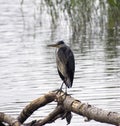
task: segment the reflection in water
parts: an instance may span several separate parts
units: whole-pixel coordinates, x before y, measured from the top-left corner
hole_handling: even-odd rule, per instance
[[[96,0],[92,1],[77,1],[77,4],[74,0],[70,1],[56,1],[58,0],[51,1],[35,0],[34,2],[32,1],[23,0],[21,4],[17,1],[11,2],[10,0],[2,1],[0,3],[1,18],[0,19],[0,83],[1,81],[0,96],[0,111],[1,111],[17,116],[24,106],[34,99],[51,90],[56,89],[60,87],[61,81],[57,73],[54,55],[55,51],[46,47],[47,44],[54,43],[57,41],[62,39],[70,45],[75,55],[76,63],[76,67],[75,78],[73,88],[68,90],[68,93],[72,94],[72,96],[79,99],[84,102],[87,102],[96,106],[102,108],[119,112],[120,110],[120,88],[119,84],[120,80],[120,48],[119,41],[120,29],[118,21],[120,19],[116,18],[112,19],[107,5],[106,6],[105,1],[100,2]],[[79,118],[77,115],[74,115],[70,126],[76,125],[74,126],[83,125],[90,126],[94,125],[105,126],[105,124],[101,124],[93,121],[86,123],[84,122],[82,117]],[[43,108],[36,112],[31,118],[32,119],[43,117],[49,113],[54,108],[55,104],[51,103],[50,105]],[[57,120],[55,124],[50,125],[64,125],[67,123],[65,121]]]
[[[96,0],[88,1],[84,0],[78,1],[80,0],[64,1],[62,0],[58,2],[57,0],[51,1],[53,0],[45,0],[47,1],[42,1],[43,5],[41,11],[44,12],[46,7],[47,7],[47,11],[50,16],[52,20],[52,25],[58,26],[60,21],[64,19],[65,19],[69,25],[70,28],[70,32],[72,29],[72,42],[74,41],[78,42],[82,35],[88,35],[88,37],[90,37],[92,32],[94,34],[105,35],[105,31],[104,31],[106,27],[106,23],[108,23],[109,28],[114,27],[116,32],[119,31],[118,27],[120,18],[119,17],[119,12],[120,6],[119,8],[119,3],[114,3],[114,0],[108,1],[107,2],[103,0],[101,1]],[[118,18],[113,18],[113,16],[116,17]]]

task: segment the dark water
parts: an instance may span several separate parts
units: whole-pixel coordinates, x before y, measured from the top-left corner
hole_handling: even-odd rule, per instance
[[[89,30],[81,36],[77,41],[73,42],[72,41],[71,33],[69,28],[69,24],[63,17],[58,24],[58,28],[51,27],[49,15],[44,10],[41,15],[40,10],[40,1],[31,1],[25,0],[23,6],[20,5],[20,1],[14,0],[15,1],[7,0],[1,0],[0,3],[0,69],[0,111],[13,115],[15,118],[21,111],[29,102],[50,91],[56,89],[60,87],[61,81],[57,73],[55,61],[55,50],[50,48],[46,47],[47,44],[54,43],[59,40],[63,39],[72,49],[74,53],[76,62],[76,68],[75,77],[74,81],[73,88],[69,89],[68,91],[73,97],[82,101],[96,106],[104,109],[113,111],[120,112],[120,41],[119,34],[114,37],[113,34],[114,29],[110,30],[106,28],[102,29],[105,32],[101,33],[101,25],[93,24],[92,34]],[[94,121],[88,122],[84,122],[84,118],[73,114],[73,118],[70,126],[79,126],[80,124],[86,126],[107,126],[107,124],[102,124]],[[29,120],[34,119],[38,119],[42,118],[55,108],[55,104],[53,103],[35,112]],[[58,119],[54,124],[48,124],[51,125],[66,125],[65,120]],[[89,28],[86,29],[90,30]]]

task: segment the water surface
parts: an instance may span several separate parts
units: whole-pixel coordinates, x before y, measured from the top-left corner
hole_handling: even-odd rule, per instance
[[[59,88],[62,82],[58,74],[56,69],[55,56],[55,50],[46,46],[47,44],[54,43],[59,40],[64,40],[72,49],[74,53],[75,57],[76,64],[75,77],[74,81],[73,88],[69,89],[68,91],[73,97],[82,101],[104,109],[113,111],[120,112],[120,58],[120,42],[119,34],[115,36],[107,29],[103,29],[104,33],[103,34],[100,32],[101,28],[97,23],[90,34],[89,28],[86,28],[87,32],[83,32],[80,37],[77,41],[72,41],[73,39],[69,27],[70,24],[62,17],[61,20],[58,24],[57,28],[52,27],[50,20],[50,16],[44,11],[40,12],[40,1],[24,1],[23,5],[20,4],[20,1],[1,0],[0,3],[0,42],[0,86],[1,84],[0,93],[0,111],[13,115],[16,118],[23,108],[31,101],[52,90]],[[83,117],[73,114],[73,118],[70,126],[79,126],[80,124],[86,126],[107,126],[107,124],[104,124],[93,121],[88,122],[84,122]],[[51,103],[51,104],[36,111],[28,121],[34,119],[39,119],[44,117],[55,108],[56,103]],[[55,123],[48,125],[66,125],[66,121],[58,119]]]

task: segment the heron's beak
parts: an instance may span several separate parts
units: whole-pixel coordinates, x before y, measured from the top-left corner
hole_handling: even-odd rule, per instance
[[[49,44],[51,45],[46,45],[49,47],[58,47],[58,44]]]

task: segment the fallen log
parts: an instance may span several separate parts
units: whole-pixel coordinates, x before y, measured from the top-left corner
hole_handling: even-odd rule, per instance
[[[2,112],[0,112],[0,126],[5,126],[2,122],[6,123],[12,126],[20,126],[21,124],[18,120],[9,115]]]
[[[68,124],[71,122],[71,118],[72,118],[71,112],[73,112],[81,116],[86,117],[87,117],[88,120],[93,120],[98,121],[104,123],[112,124],[118,126],[120,126],[120,113],[108,111],[98,108],[92,105],[87,104],[75,99],[69,95],[65,93],[62,91],[52,91],[44,95],[39,98],[34,100],[24,108],[16,119],[11,118],[13,119],[11,120],[15,120],[16,124],[12,123],[9,122],[2,118],[4,116],[0,114],[0,122],[5,122],[9,124],[9,125],[20,126],[21,124],[25,126],[42,126],[48,123],[52,123],[53,122],[57,119],[59,118],[66,119],[66,120]],[[25,120],[31,116],[31,114],[39,108],[48,104],[49,103],[54,101],[55,102],[57,102],[57,104],[56,108],[43,119],[37,120],[35,120],[27,124],[24,124]]]

